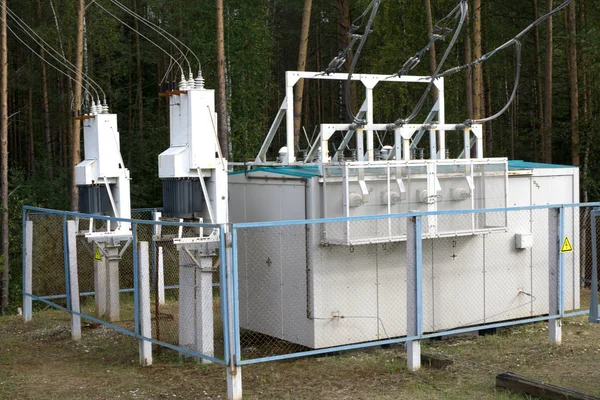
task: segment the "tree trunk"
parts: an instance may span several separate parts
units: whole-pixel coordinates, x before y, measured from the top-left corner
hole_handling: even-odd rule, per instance
[[[304,0],[304,5],[302,23],[300,35],[298,58],[298,64],[297,71],[306,71],[306,66],[311,15],[312,4],[312,0]],[[293,117],[294,115],[294,146],[297,147],[299,142],[302,118],[302,106],[304,87],[304,80],[300,78],[295,87]]]
[[[28,176],[31,177],[35,174],[35,161],[34,140],[33,117],[33,91],[31,86],[28,91],[28,128],[29,133],[28,137],[26,154],[27,164],[27,168]]]
[[[579,146],[579,128],[578,124],[579,118],[579,101],[578,78],[577,48],[576,35],[576,5],[573,1],[569,6],[567,10],[568,18],[568,33],[569,37],[568,48],[568,70],[569,82],[570,104],[571,143],[572,157],[572,163],[575,167],[580,165]]]
[[[219,142],[223,156],[227,159],[229,158],[229,151],[227,125],[227,104],[226,81],[226,75],[225,71],[226,65],[225,57],[224,34],[223,9],[223,0],[216,0],[217,12],[216,18],[217,52],[217,92],[218,134]]]
[[[0,31],[0,72],[0,157],[0,195],[2,204],[1,219],[1,233],[2,243],[1,247],[2,259],[2,289],[0,305],[0,314],[4,314],[8,311],[9,289],[9,247],[8,224],[8,57],[6,20],[7,22],[6,8],[8,0],[4,0],[0,5],[0,14],[2,23]]]
[[[425,8],[426,14],[426,24],[428,34],[431,34],[433,31],[433,21],[431,5],[431,0],[423,0]],[[436,52],[435,44],[429,49],[429,68],[432,75],[434,74],[437,67]],[[436,87],[432,87],[432,95],[435,102],[438,98],[438,91]]]
[[[83,58],[84,36],[84,22],[85,4],[84,0],[78,0],[78,12],[76,56],[75,64],[76,68],[74,91],[74,100],[73,109],[76,116],[80,114],[81,110],[83,71]],[[79,119],[74,118],[72,126],[71,149],[71,210],[78,211],[78,189],[76,184],[75,167],[80,161],[80,131],[81,125]]]
[[[536,26],[534,30],[535,47],[536,73],[535,79],[536,99],[535,103],[537,107],[536,114],[536,123],[537,127],[536,136],[534,142],[534,149],[535,159],[539,160],[544,158],[539,155],[540,149],[543,155],[543,139],[545,130],[544,127],[544,113],[542,71],[540,36],[538,27]],[[534,21],[538,18],[538,13],[537,0],[532,0],[533,16]],[[538,142],[540,146],[538,150]]]
[[[43,46],[40,46],[41,70],[42,107],[43,111],[44,135],[44,140],[47,163],[46,166],[49,180],[54,180],[53,165],[53,158],[54,158],[50,125],[50,115],[48,95],[47,73],[46,64],[44,61],[45,57],[45,51]],[[42,22],[41,0],[36,1],[37,16],[39,21]]]
[[[552,163],[552,106],[553,62],[553,23],[552,18],[549,18],[546,23],[545,73],[544,86],[544,132],[543,161],[547,163]],[[553,8],[553,0],[547,0],[546,5],[547,12],[550,12]]]
[[[483,118],[485,110],[484,103],[484,87],[482,65],[480,63],[474,67],[473,78],[473,109],[474,119],[479,119]],[[482,55],[482,42],[481,19],[481,0],[474,0],[473,13],[473,56],[475,60],[479,59]],[[483,143],[487,143],[486,139]]]
[[[140,142],[138,143],[143,144],[143,128],[144,124],[143,103],[143,82],[142,65],[140,44],[139,27],[139,22],[137,18],[134,18],[134,26],[137,32],[135,34],[136,57],[137,77],[137,98],[136,98],[138,123],[137,125],[138,135]],[[133,11],[137,13],[137,4],[136,0],[132,0],[132,5]]]

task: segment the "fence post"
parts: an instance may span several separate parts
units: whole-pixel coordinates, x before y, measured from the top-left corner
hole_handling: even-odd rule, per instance
[[[33,221],[26,221],[25,224],[24,238],[25,244],[24,272],[23,281],[24,281],[23,294],[23,316],[24,322],[30,322],[32,319],[32,298],[28,295],[32,294],[32,266],[33,258],[32,260],[33,237]]]
[[[548,250],[549,258],[548,262],[549,274],[549,316],[561,315],[562,307],[562,289],[561,272],[562,256],[560,252],[560,241],[562,238],[563,214],[560,208],[550,208],[548,218],[548,244],[549,242]],[[560,344],[562,339],[562,320],[559,318],[549,320],[549,339],[551,343]]]
[[[591,238],[592,260],[592,271],[590,293],[590,307],[589,322],[594,323],[599,323],[598,300],[598,275],[597,244],[596,225],[597,211],[592,209],[591,216]]]
[[[420,216],[407,218],[407,315],[407,336],[418,336],[422,335],[422,231],[422,220]],[[407,341],[407,366],[410,371],[418,371],[421,367],[421,352],[420,341],[417,340],[413,341]]]
[[[158,250],[158,255],[157,278],[157,283],[158,301],[159,305],[165,305],[165,299],[164,276],[164,266],[163,251],[163,247],[159,245]]]
[[[68,232],[68,250],[69,272],[69,288],[71,308],[71,334],[73,340],[81,340],[81,331],[80,304],[78,277],[77,252],[76,244],[77,226],[76,221],[70,220],[67,222]]]
[[[227,304],[228,308],[227,311],[229,335],[229,357],[227,369],[227,387],[229,400],[242,400],[242,368],[236,364],[239,356],[239,337],[238,337],[236,304],[237,300],[237,287],[236,289],[237,280],[236,276],[237,270],[237,233],[235,229],[228,229],[226,236],[226,247],[227,289],[228,300]]]
[[[143,241],[139,243],[139,269],[139,276],[134,278],[139,279],[139,287],[140,293],[138,297],[140,314],[140,333],[141,337],[152,338],[151,323],[150,298],[150,277],[149,254],[149,247],[148,242]],[[140,364],[143,366],[148,366],[152,364],[152,343],[141,338],[139,339],[139,348]]]
[[[104,317],[107,311],[107,260],[104,254],[105,252],[105,244],[96,242],[94,245],[94,278],[95,304],[97,316],[101,318]]]
[[[106,259],[107,267],[106,273],[107,279],[107,310],[108,320],[112,322],[120,320],[120,295],[119,272],[119,246],[108,243],[105,248],[107,255]]]

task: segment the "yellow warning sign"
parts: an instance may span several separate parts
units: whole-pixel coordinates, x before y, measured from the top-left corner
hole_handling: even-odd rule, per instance
[[[573,252],[573,248],[569,239],[566,235],[560,250],[561,253]]]
[[[101,261],[102,257],[100,251],[98,247],[96,247],[94,259],[100,261]]]

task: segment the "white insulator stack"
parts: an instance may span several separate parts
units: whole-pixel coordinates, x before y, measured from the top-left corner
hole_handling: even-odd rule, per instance
[[[200,71],[199,73],[195,80],[195,88],[198,89],[204,89],[204,79]]]

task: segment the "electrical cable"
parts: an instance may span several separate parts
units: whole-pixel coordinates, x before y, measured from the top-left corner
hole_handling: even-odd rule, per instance
[[[390,77],[401,76],[406,74],[420,63],[425,54],[434,46],[435,42],[441,40],[445,40],[446,36],[455,29],[442,26],[442,23],[448,19],[452,18],[456,19],[459,15],[461,4],[459,3],[450,13],[436,23],[432,32],[429,36],[429,43],[424,48],[420,50],[412,57],[406,61],[398,72]]]
[[[131,30],[135,32],[143,38],[152,44],[159,49],[174,61],[179,68],[182,76],[182,80],[185,81],[185,75],[184,70],[181,64],[168,52],[160,46],[143,34],[126,23],[104,7],[97,2],[93,3],[118,21],[123,25],[127,27]]]
[[[98,89],[102,94],[105,101],[106,97],[100,85],[98,84],[86,74],[80,71],[71,63],[65,59],[63,60],[54,55],[52,52],[56,53],[62,58],[63,56],[51,46],[40,36],[12,10],[6,7],[7,13],[20,28],[25,33],[39,46],[48,51],[48,55],[50,56],[69,71],[82,77],[82,80],[89,84],[95,93],[99,105],[101,104]],[[86,90],[87,93],[93,98],[90,92]],[[51,65],[48,61],[42,58],[47,63]],[[16,32],[10,31],[14,34]],[[39,40],[35,38],[39,38]]]
[[[348,72],[348,75],[345,87],[346,109],[351,120],[356,124],[363,125],[368,121],[359,119],[353,113],[351,109],[350,98],[350,94],[351,78],[363,47],[371,31],[371,27],[377,13],[381,0],[373,0],[360,17],[355,20],[362,19],[364,18],[370,9],[371,13],[360,42],[357,49]],[[353,23],[351,29],[352,32],[359,27]]]
[[[388,130],[393,130],[398,127],[410,122],[415,118],[422,108],[428,95],[432,88],[435,80],[439,77],[439,73],[450,53],[457,41],[467,16],[468,8],[467,0],[461,0],[459,5],[460,9],[460,20],[453,36],[448,46],[435,71],[430,78],[428,85],[416,106],[408,117],[404,119],[398,119],[392,124],[388,125]]]
[[[502,115],[507,110],[514,100],[518,86],[520,76],[521,62],[521,46],[520,39],[538,25],[550,18],[555,14],[570,5],[573,0],[567,0],[554,9],[538,18],[514,37],[500,46],[487,53],[478,59],[470,63],[450,69],[438,75],[440,77],[448,76],[473,67],[487,60],[500,51],[514,45],[516,50],[517,59],[515,68],[516,72],[515,82],[511,96],[503,108],[498,112],[490,117],[474,120],[467,120],[464,124],[468,126],[472,124],[479,124],[492,121]]]
[[[518,88],[520,78],[521,66],[521,42],[517,40],[514,42],[516,54],[515,76],[515,80],[513,88],[511,95],[509,99],[503,108],[495,114],[489,117],[484,118],[475,120],[469,120],[465,121],[465,125],[477,124],[481,124],[492,121],[502,115],[509,107],[513,102],[516,96]]]
[[[71,80],[77,84],[77,82],[74,78],[45,59],[39,54],[30,46],[18,35],[13,30],[7,23],[6,25],[7,29],[27,48],[34,54],[39,57],[42,61],[46,62],[48,65],[64,75]],[[85,88],[83,84],[81,84],[82,89],[89,95],[91,96],[91,93]],[[5,19],[0,18],[0,21],[6,23]]]
[[[170,43],[182,54],[186,61],[188,65],[189,69],[189,73],[192,74],[192,67],[190,62],[183,51],[167,36],[169,36],[181,45],[187,50],[191,53],[196,60],[198,64],[199,74],[201,69],[201,64],[199,59],[193,51],[180,40],[170,33],[159,26],[128,8],[118,1],[116,0],[108,0],[127,13],[141,21],[160,35],[164,37]]]

